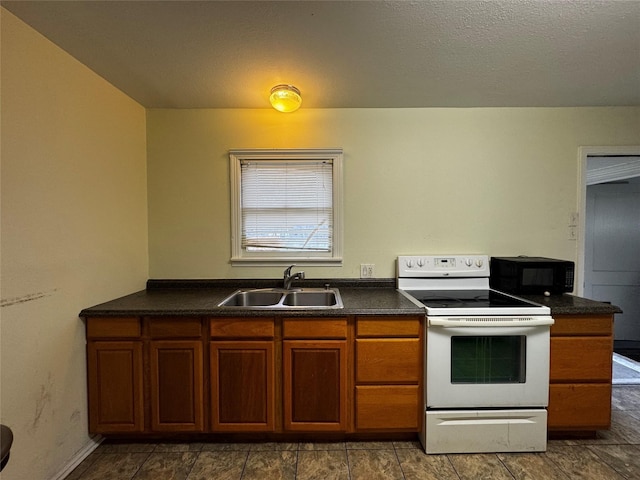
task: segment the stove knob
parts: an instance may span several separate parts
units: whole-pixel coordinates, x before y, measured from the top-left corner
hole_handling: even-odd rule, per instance
[[[406,262],[408,268],[412,268],[413,266],[413,260],[409,259]]]
[[[483,260],[480,258],[476,260],[476,263],[477,267],[481,268],[483,265]]]
[[[417,263],[418,267],[422,267],[426,264],[425,263],[424,259],[421,258],[417,260]]]
[[[473,263],[471,258],[466,258],[465,261],[466,266],[471,267]]]

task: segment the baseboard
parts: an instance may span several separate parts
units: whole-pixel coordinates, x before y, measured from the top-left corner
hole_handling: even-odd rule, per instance
[[[63,467],[59,472],[50,478],[50,480],[63,480],[105,440],[101,435],[93,435],[89,440]]]

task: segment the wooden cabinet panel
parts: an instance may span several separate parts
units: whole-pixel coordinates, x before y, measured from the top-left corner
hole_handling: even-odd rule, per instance
[[[420,398],[418,386],[407,385],[387,386],[380,386],[367,385],[363,386],[356,386],[356,430],[388,430],[419,431],[420,411]]]
[[[300,339],[307,338],[346,338],[347,334],[347,318],[325,318],[319,319],[302,317],[300,318],[283,318],[283,338],[296,338]]]
[[[211,343],[211,414],[213,431],[274,431],[274,417],[275,400],[274,395],[274,341],[216,341]]]
[[[551,384],[548,411],[548,428],[552,430],[587,430],[608,429],[611,421],[611,384]]]
[[[212,338],[274,338],[274,318],[212,318],[210,321],[210,330]]]
[[[548,429],[552,431],[591,431],[610,428],[611,414],[611,393],[613,330],[613,315],[554,315],[555,324],[551,328],[550,353],[550,382],[548,416]]]
[[[566,336],[583,336],[587,335],[596,336],[607,336],[612,334],[613,322],[613,315],[553,315],[555,323],[551,327],[551,336],[555,336],[559,335]]]
[[[356,339],[356,382],[361,383],[418,383],[421,375],[421,360],[422,356],[421,343],[418,338],[403,338],[399,339]]]
[[[347,341],[316,340],[318,341],[288,340],[283,342],[284,408],[284,429],[291,431],[347,431]]]
[[[418,337],[421,329],[421,323],[424,317],[414,317],[380,316],[366,317],[360,316],[356,318],[356,335],[360,337]]]
[[[202,334],[202,323],[200,319],[188,317],[184,318],[168,317],[152,317],[146,319],[149,336],[153,338],[175,338],[200,337]]]
[[[203,358],[201,341],[177,341],[150,341],[151,427],[152,431],[195,432],[203,431],[204,426],[203,405]]]
[[[117,433],[140,432],[144,430],[143,379],[143,366],[142,343],[132,341],[97,341],[88,343],[87,349],[88,357],[89,421],[89,429],[91,433]]]
[[[552,337],[550,347],[550,382],[589,382],[610,381],[612,372],[612,337]]]
[[[91,317],[86,320],[87,334],[87,338],[138,338],[141,334],[141,329],[140,320],[136,317]]]

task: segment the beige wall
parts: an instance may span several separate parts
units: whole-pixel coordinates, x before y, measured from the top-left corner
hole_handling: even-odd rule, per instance
[[[77,316],[81,309],[143,288],[148,274],[145,113],[144,109],[5,10],[1,8],[1,214],[1,420],[13,428],[15,438],[10,462],[2,473],[3,480],[52,479],[88,443],[84,324]]]
[[[148,144],[150,278],[280,278],[282,267],[230,267],[230,239],[228,150],[235,148],[302,148],[340,147],[344,148],[345,244],[344,267],[304,267],[308,277],[358,277],[360,263],[374,263],[377,278],[394,278],[394,258],[400,254],[439,253],[486,253],[492,255],[540,255],[576,260],[577,244],[568,239],[569,213],[577,209],[578,147],[586,145],[636,145],[640,143],[640,108],[542,108],[302,110],[288,115],[269,110],[147,110]]]

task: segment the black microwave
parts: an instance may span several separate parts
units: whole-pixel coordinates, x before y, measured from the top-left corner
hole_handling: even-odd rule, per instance
[[[494,289],[516,294],[554,294],[560,294],[573,291],[574,286],[574,262],[562,260],[539,257],[517,256],[519,257],[492,257],[490,263],[490,286]]]

